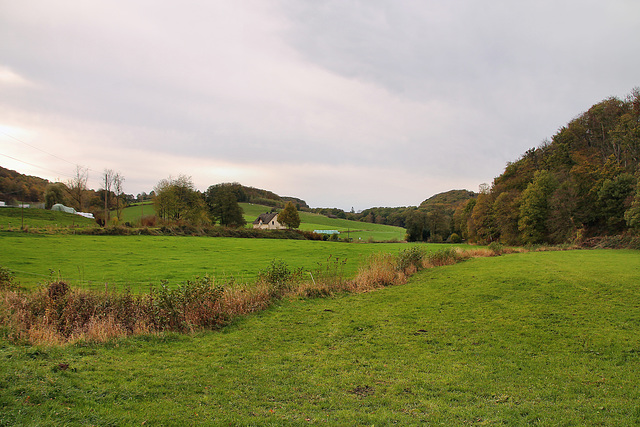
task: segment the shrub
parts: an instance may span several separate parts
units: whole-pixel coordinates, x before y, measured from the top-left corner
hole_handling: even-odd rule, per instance
[[[450,242],[456,244],[460,243],[462,242],[462,238],[456,233],[453,233],[449,238]]]
[[[169,288],[168,283],[164,280],[158,289],[152,288],[150,295],[152,314],[150,322],[157,330],[191,330],[197,327],[212,327],[220,324],[225,320],[220,312],[219,301],[224,291],[224,287],[215,285],[213,278],[207,276],[186,282],[173,289]]]
[[[282,297],[285,292],[290,289],[292,283],[301,278],[303,269],[291,270],[283,260],[273,260],[269,268],[259,271],[258,276],[259,280],[271,286],[273,297]]]
[[[418,246],[411,246],[410,248],[404,249],[400,251],[397,257],[397,271],[412,273],[420,270],[423,268],[423,261],[425,254],[424,249]]]
[[[504,253],[505,249],[503,245],[498,242],[493,242],[489,244],[488,249],[492,251],[494,254],[499,256],[500,255]]]

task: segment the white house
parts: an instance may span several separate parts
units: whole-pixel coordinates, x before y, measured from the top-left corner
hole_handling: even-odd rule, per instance
[[[253,229],[286,229],[286,227],[279,223],[277,219],[279,213],[265,213],[260,215],[259,215],[257,219],[253,222]]]

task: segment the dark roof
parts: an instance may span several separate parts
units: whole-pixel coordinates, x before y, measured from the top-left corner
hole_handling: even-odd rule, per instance
[[[277,213],[264,213],[259,215],[257,219],[252,223],[255,224],[260,224],[260,220],[263,223],[268,223],[279,214]]]

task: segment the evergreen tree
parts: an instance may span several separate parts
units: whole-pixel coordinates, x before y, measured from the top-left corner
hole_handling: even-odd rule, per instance
[[[300,224],[300,218],[297,210],[294,204],[290,201],[285,204],[284,208],[278,215],[278,222],[284,225],[290,229],[298,228]]]

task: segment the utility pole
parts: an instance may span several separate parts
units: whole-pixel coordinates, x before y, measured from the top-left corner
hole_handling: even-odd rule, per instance
[[[24,229],[24,200],[21,203],[21,231],[25,230]],[[24,199],[24,194],[22,195],[22,199]]]

